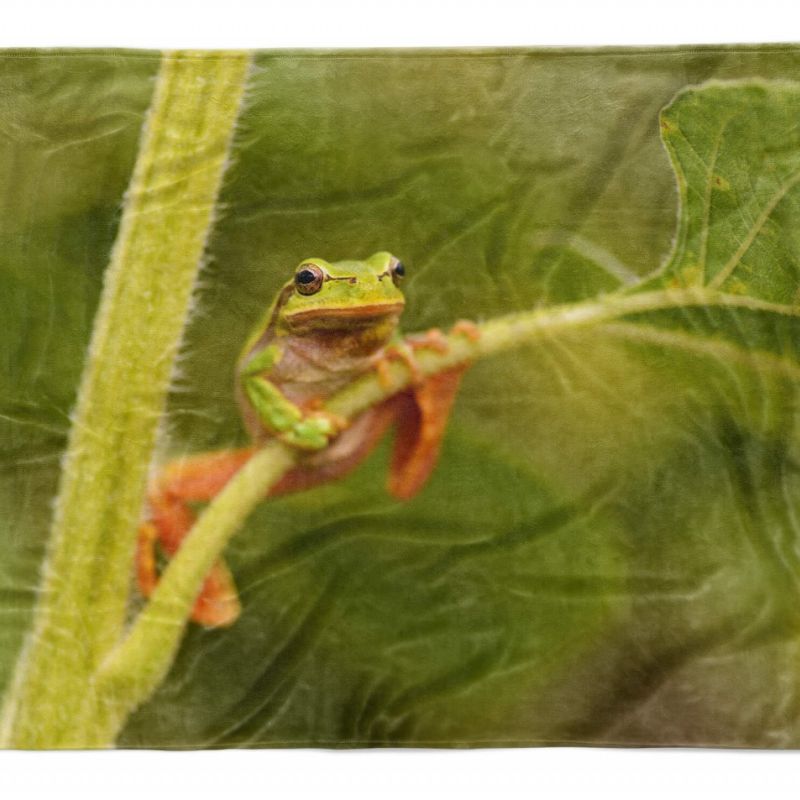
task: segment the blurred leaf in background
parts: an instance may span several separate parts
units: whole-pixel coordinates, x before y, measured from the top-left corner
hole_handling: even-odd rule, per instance
[[[439,466],[425,491],[408,505],[392,501],[383,490],[384,448],[345,481],[261,505],[228,552],[245,603],[242,619],[228,631],[191,629],[168,681],[129,722],[121,746],[497,744],[571,742],[798,746],[798,580],[797,326],[790,315],[744,307],[644,314],[479,363],[466,377]],[[648,275],[643,287],[706,285],[727,268],[751,233],[752,240],[721,289],[765,302],[793,306],[798,258],[798,132],[800,49],[777,47],[630,51],[261,53],[165,423],[164,456],[226,447],[244,441],[232,395],[232,369],[241,344],[293,267],[304,257],[357,258],[387,248],[409,267],[405,329],[416,330],[626,290]],[[0,171],[7,186],[0,223],[0,370],[0,679],[6,681],[29,620],[58,468],[92,317],[158,60],[154,53],[5,54],[0,65]],[[763,81],[681,94],[660,117],[679,89],[711,79]],[[767,219],[759,215],[786,186]]]

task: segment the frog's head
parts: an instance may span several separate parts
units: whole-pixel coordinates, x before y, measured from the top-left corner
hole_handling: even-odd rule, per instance
[[[331,329],[344,329],[395,325],[404,307],[404,297],[399,285],[405,273],[404,265],[389,252],[378,252],[365,261],[345,261],[330,263],[318,258],[305,259],[296,269],[293,280],[284,287],[285,296],[280,313],[282,322],[292,329],[326,328]]]

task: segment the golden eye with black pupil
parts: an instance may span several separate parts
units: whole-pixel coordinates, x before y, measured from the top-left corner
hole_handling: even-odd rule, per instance
[[[406,273],[405,267],[403,263],[399,261],[396,261],[391,268],[391,274],[393,282],[397,285],[405,275]]]
[[[321,268],[313,264],[305,264],[300,267],[295,275],[294,281],[298,292],[304,295],[310,295],[319,291],[322,286],[325,277]]]

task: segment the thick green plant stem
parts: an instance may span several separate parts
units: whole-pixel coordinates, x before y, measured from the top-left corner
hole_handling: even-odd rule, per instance
[[[88,746],[104,743],[94,720],[84,709],[95,706],[93,677],[98,665],[122,635],[129,596],[137,523],[143,502],[149,465],[165,403],[165,398],[222,179],[250,65],[248,54],[175,52],[163,57],[105,282],[77,402],[62,473],[43,580],[31,634],[22,655],[4,710],[1,744],[21,748]]]
[[[128,714],[151,694],[165,676],[173,660],[195,598],[207,571],[252,509],[261,501],[269,489],[299,459],[299,452],[275,440],[258,452],[232,479],[201,516],[167,568],[150,602],[135,622],[128,636],[108,657],[95,676],[97,695],[106,704],[97,715],[103,717],[109,742],[116,735]],[[547,308],[494,319],[479,325],[477,338],[458,331],[448,335],[446,351],[431,349],[417,353],[419,374],[429,375],[519,346],[529,345],[580,328],[606,325],[624,317],[650,311],[707,306],[741,308],[796,315],[798,310],[745,297],[701,289],[678,290],[669,289],[626,295],[613,295],[604,299]],[[351,384],[328,402],[326,409],[335,414],[349,419],[408,386],[413,376],[404,361],[392,361],[380,378],[374,373]],[[796,367],[788,362],[783,366],[776,358],[775,368],[795,375]]]

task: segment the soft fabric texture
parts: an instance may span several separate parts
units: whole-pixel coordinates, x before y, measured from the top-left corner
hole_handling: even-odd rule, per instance
[[[0,55],[0,688],[7,692],[1,734],[4,747],[241,747],[504,746],[566,744],[795,748],[800,746],[800,393],[800,49],[792,45],[669,49],[366,51],[161,54],[143,51],[4,51]],[[378,286],[396,280],[406,300],[399,329],[427,336],[366,372],[376,395],[354,411],[332,389],[304,394],[311,414],[332,396],[343,426],[369,406],[357,432],[362,447],[338,474],[310,473],[311,457],[277,445],[279,493],[260,502],[237,497],[218,528],[234,526],[216,551],[201,545],[191,575],[130,637],[157,581],[181,552],[152,537],[149,563],[133,552],[155,503],[182,536],[272,433],[250,439],[235,376],[246,342],[272,341],[267,310],[302,264],[322,265],[317,291],[349,278],[341,264],[384,253]],[[219,597],[237,593],[214,627],[184,621],[211,563]],[[401,439],[393,464],[422,459],[404,500],[385,489],[393,457],[384,429],[394,421]],[[178,504],[152,487],[167,474],[183,494]],[[111,425],[119,443],[90,450],[94,420],[101,438]],[[323,380],[299,356],[291,381]],[[356,356],[339,346],[323,351],[326,365]],[[422,393],[417,358],[439,390]]]

